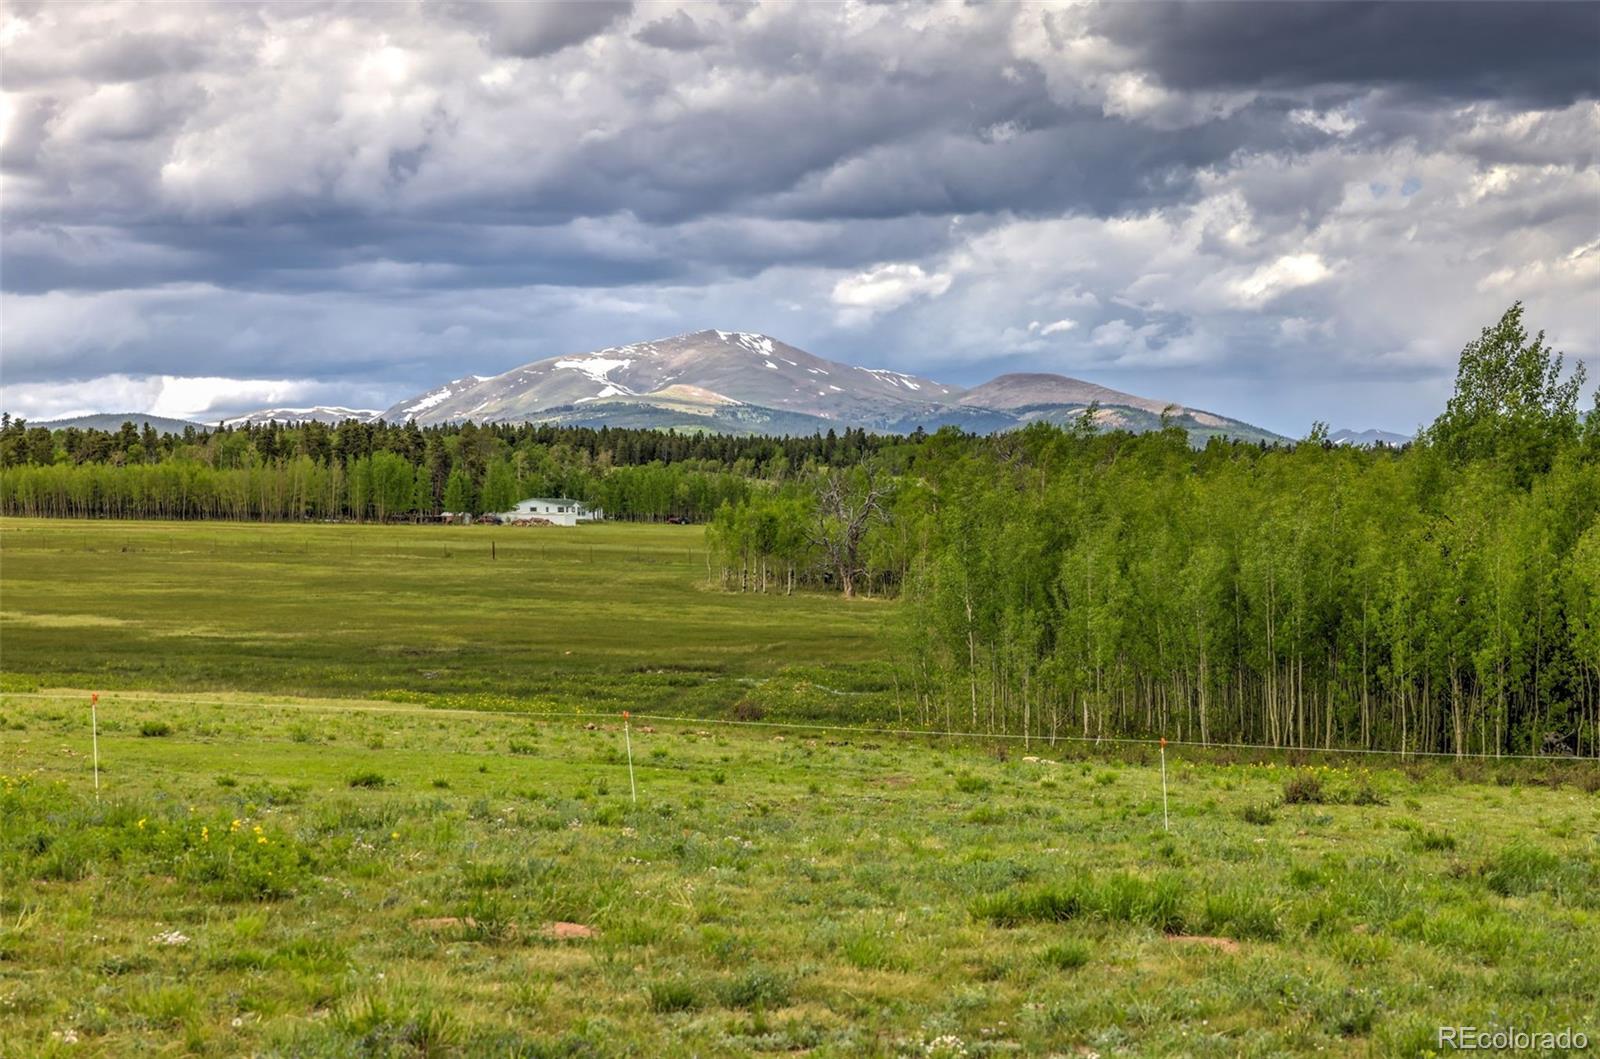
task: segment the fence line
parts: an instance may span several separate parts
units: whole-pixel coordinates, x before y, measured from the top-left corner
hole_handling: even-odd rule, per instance
[[[978,732],[955,730],[894,728],[837,724],[699,717],[628,711],[631,719],[658,723],[775,729],[789,731],[833,732],[867,735],[981,741],[1004,741],[1046,744],[1066,743],[1099,746],[1189,747],[1206,750],[1238,750],[1276,754],[1339,754],[1414,759],[1565,762],[1600,762],[1600,756],[1465,753],[1445,751],[1395,750],[1360,748],[1277,746],[1235,742],[1204,742],[1192,740],[1164,740],[1159,737],[1101,737]],[[372,700],[358,700],[349,705],[263,701],[238,705],[308,711],[394,713],[475,716],[509,719],[524,718],[619,721],[622,712],[570,710],[494,710],[465,707],[431,707],[420,704],[372,704]],[[228,703],[195,696],[132,693],[131,701],[224,706]],[[47,692],[5,692],[0,695],[34,698],[60,698]]]

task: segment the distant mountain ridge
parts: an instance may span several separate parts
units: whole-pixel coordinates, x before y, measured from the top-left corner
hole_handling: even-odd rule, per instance
[[[1348,429],[1340,429],[1329,434],[1327,439],[1338,445],[1399,447],[1415,440],[1411,435],[1400,434],[1375,428],[1361,431],[1355,431]]]
[[[306,408],[277,408],[263,409],[223,420],[223,426],[234,427],[249,425],[263,425],[269,422],[288,423],[298,423],[314,421],[334,425],[350,419],[366,422],[371,421],[379,415],[378,410],[346,408],[339,406],[315,406]]]
[[[1197,445],[1214,436],[1272,442],[1289,440],[1268,430],[1215,413],[1050,373],[1008,373],[968,389],[897,371],[854,366],[815,355],[771,337],[755,333],[706,330],[665,338],[539,359],[494,376],[466,375],[405,399],[380,412],[337,406],[262,409],[222,420],[228,427],[314,421],[332,425],[349,420],[432,425],[455,422],[520,422],[746,434],[797,435],[847,428],[902,434],[954,425],[970,433],[1001,433],[1039,421],[1072,426],[1094,405],[1098,429],[1143,432],[1176,425]],[[131,413],[85,417],[39,426],[116,428],[126,419],[174,434],[200,424]]]
[[[900,372],[854,366],[816,356],[767,335],[709,330],[542,359],[494,376],[464,376],[396,403],[378,417],[391,422],[417,421],[421,425],[470,420],[667,428],[744,433],[794,434],[850,427],[897,434],[955,425],[972,432],[999,432],[1039,421],[1072,424],[1091,403],[1099,406],[1096,422],[1102,429],[1157,430],[1164,416],[1199,442],[1216,434],[1247,440],[1284,440],[1278,435],[1244,422],[1172,402],[1157,401],[1064,376],[1041,373],[1003,375],[971,390]]]
[[[99,413],[47,421],[28,421],[28,426],[57,430],[74,429],[113,432],[119,431],[125,422],[131,422],[137,428],[141,429],[147,424],[158,433],[180,435],[187,429],[204,430],[209,429],[206,425],[189,421],[134,412],[119,413]]]

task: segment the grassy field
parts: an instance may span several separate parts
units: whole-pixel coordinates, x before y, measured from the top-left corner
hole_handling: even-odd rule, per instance
[[[631,805],[622,733],[615,725],[364,703],[218,696],[184,702],[122,694],[102,698],[103,800],[93,800],[87,708],[79,693],[5,694],[0,790],[0,999],[7,1054],[590,1055],[1115,1055],[1424,1054],[1439,1023],[1594,1026],[1600,975],[1600,799],[1581,788],[1463,783],[1444,767],[1375,773],[1172,763],[1173,831],[1161,830],[1159,774],[1150,761],[1071,760],[1061,747],[1003,759],[981,749],[655,722],[633,734],[640,803]],[[594,937],[558,938],[556,922],[593,929]]]
[[[564,530],[551,528],[43,521],[0,519],[0,637],[11,682],[90,687],[275,691],[291,694],[378,697],[436,705],[518,708],[655,709],[691,714],[726,714],[758,688],[791,715],[893,717],[887,624],[891,608],[878,601],[729,594],[708,586],[703,528],[603,524]]]
[[[1172,755],[1170,832],[1162,828],[1161,777],[1150,750],[1079,758],[1076,745],[990,746],[844,732],[639,718],[631,738],[640,801],[633,803],[618,709],[715,715],[768,704],[778,716],[893,716],[883,663],[892,608],[869,601],[739,596],[707,591],[697,531],[619,526],[556,534],[485,530],[9,523],[0,524],[0,1056],[40,1055],[971,1056],[1430,1054],[1441,1024],[1583,1030],[1600,1042],[1600,777],[1580,767],[1427,764],[1361,769]],[[103,790],[95,800],[87,688],[98,687]]]

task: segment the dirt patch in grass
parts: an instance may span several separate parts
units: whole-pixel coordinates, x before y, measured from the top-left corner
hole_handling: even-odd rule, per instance
[[[412,920],[410,924],[414,931],[433,933],[465,928],[470,929],[477,927],[476,921],[470,917],[459,917],[448,916],[444,917],[422,918]]]
[[[1167,935],[1167,940],[1175,943],[1187,945],[1196,945],[1211,948],[1229,954],[1237,954],[1243,950],[1240,943],[1233,939],[1224,937],[1197,935]]]
[[[556,921],[544,925],[540,930],[542,936],[556,940],[578,940],[594,938],[598,936],[598,931],[587,925],[572,922]]]

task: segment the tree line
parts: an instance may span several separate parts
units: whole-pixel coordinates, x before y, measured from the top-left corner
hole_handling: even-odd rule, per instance
[[[1358,748],[1457,753],[1596,753],[1600,748],[1600,408],[1580,415],[1581,366],[1567,378],[1560,356],[1525,331],[1519,304],[1463,351],[1454,397],[1418,442],[1401,450],[1334,447],[1321,427],[1299,445],[1269,449],[1217,441],[1195,452],[1177,429],[1137,436],[1039,426],[982,440],[935,436],[922,445],[889,450],[860,465],[760,489],[719,509],[708,532],[730,589],[789,592],[796,586],[905,596],[900,675],[922,724],[1042,737],[1150,736],[1308,748]]]
[[[507,510],[529,496],[567,496],[604,509],[611,518],[704,521],[724,502],[743,502],[754,479],[781,481],[817,464],[859,462],[895,441],[856,430],[787,438],[693,435],[649,430],[468,423],[429,427],[348,420],[333,426],[317,422],[254,425],[166,435],[125,422],[119,431],[34,428],[7,416],[0,423],[0,512],[29,516],[265,520],[340,519],[385,521],[436,517],[443,512],[480,514]]]

